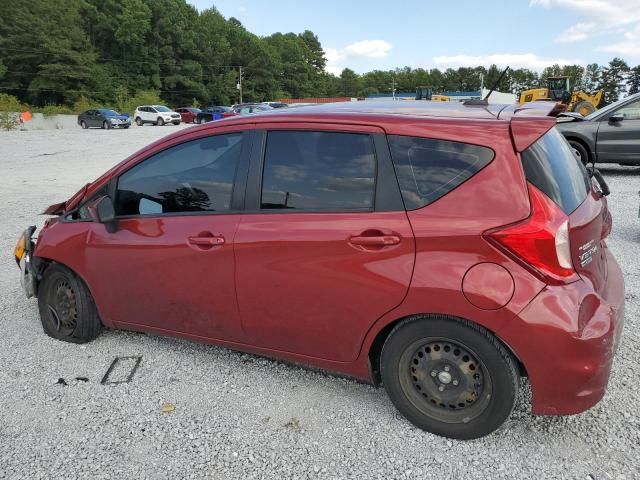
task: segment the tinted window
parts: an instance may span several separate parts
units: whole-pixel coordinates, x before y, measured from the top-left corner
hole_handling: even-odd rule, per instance
[[[184,143],[165,150],[145,160],[120,176],[118,183],[116,210],[118,215],[155,214],[202,211],[228,211],[230,207],[233,182],[241,146],[241,133],[208,137]]]
[[[322,132],[281,131],[269,133],[266,147],[261,205],[263,209],[344,210],[370,209],[373,205],[375,170],[376,161],[370,136],[365,134]]]
[[[404,136],[389,136],[388,140],[396,173],[406,208],[411,210],[423,207],[433,202],[457,187],[487,165],[494,158],[494,152],[489,148],[462,143]]]
[[[623,115],[626,120],[640,120],[640,101],[637,101],[629,104],[615,112],[615,113]]]
[[[567,214],[573,212],[585,199],[590,188],[590,184],[588,174],[581,161],[577,159],[568,143],[555,127],[524,152],[521,156],[526,178],[532,184],[544,193],[559,206]]]

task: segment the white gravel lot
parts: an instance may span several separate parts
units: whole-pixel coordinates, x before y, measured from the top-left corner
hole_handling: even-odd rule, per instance
[[[49,204],[63,200],[138,148],[181,127],[145,127],[126,130],[67,130],[0,133],[0,383],[0,478],[160,478],[428,478],[483,479],[490,478],[599,479],[640,478],[640,381],[638,375],[640,352],[640,223],[638,216],[640,168],[607,167],[604,171],[611,188],[610,204],[615,222],[609,244],[623,268],[627,284],[627,313],[625,330],[606,397],[598,406],[583,414],[570,417],[532,417],[526,387],[508,424],[493,435],[470,442],[454,442],[420,431],[398,415],[383,390],[362,383],[219,348],[158,336],[110,331],[83,347],[56,341],[43,334],[35,300],[24,299],[12,251],[18,236],[29,224],[41,225],[45,217],[37,215]],[[100,385],[100,380],[116,355],[141,355],[143,359],[132,383],[113,386]],[[175,404],[174,412],[161,411],[163,403]],[[68,385],[56,384],[63,377]]]

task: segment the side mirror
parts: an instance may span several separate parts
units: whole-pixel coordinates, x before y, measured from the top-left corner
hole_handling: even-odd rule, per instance
[[[117,229],[117,221],[113,202],[109,196],[103,196],[96,200],[88,207],[91,217],[95,222],[103,224],[109,233],[114,233]]]
[[[609,117],[609,123],[618,123],[623,121],[624,119],[624,115],[620,113],[616,113]]]

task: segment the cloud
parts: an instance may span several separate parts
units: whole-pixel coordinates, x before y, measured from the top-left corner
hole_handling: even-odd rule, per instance
[[[600,51],[632,57],[640,57],[640,23],[635,26],[634,29],[625,33],[622,41],[611,44],[598,47],[597,50]]]
[[[570,27],[555,38],[555,43],[570,43],[585,40],[589,37],[592,32],[596,30],[596,24],[591,22],[586,23],[578,23]]]
[[[327,61],[327,65],[325,69],[328,73],[339,75],[344,67],[339,65],[345,60],[368,58],[382,58],[388,56],[390,51],[393,47],[392,44],[384,40],[362,40],[350,44],[342,48],[325,48],[324,50]]]
[[[505,54],[477,55],[479,56],[465,55],[443,56],[433,57],[432,61],[436,65],[442,67],[474,67],[480,65],[488,66],[495,63],[498,67],[524,68],[540,71],[549,66],[555,64],[563,65],[568,64],[582,64],[583,62],[578,59],[540,57],[532,53],[518,54],[510,54]]]
[[[557,8],[567,10],[579,21],[568,27],[555,38],[555,43],[566,43],[582,41],[596,35],[600,37],[619,35],[620,29],[625,29],[625,40],[621,42],[614,42],[598,49],[616,54],[640,56],[639,47],[632,43],[637,37],[629,40],[628,35],[634,35],[640,26],[640,0],[530,0],[529,5],[533,7],[539,6],[550,9]]]

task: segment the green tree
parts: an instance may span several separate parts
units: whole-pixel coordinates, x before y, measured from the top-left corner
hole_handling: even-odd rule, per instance
[[[632,68],[629,75],[628,82],[629,89],[628,93],[633,94],[640,93],[640,65],[639,65]]]
[[[587,64],[585,71],[583,82],[583,87],[587,92],[592,93],[596,91],[600,87],[601,67],[597,63]]]
[[[602,69],[600,80],[600,86],[604,91],[604,104],[612,103],[618,100],[626,91],[626,78],[630,70],[626,62],[621,59],[616,57],[610,61],[608,65]]]
[[[341,72],[339,86],[340,84],[340,95],[346,97],[356,97],[361,89],[360,77],[351,69],[346,68]]]

